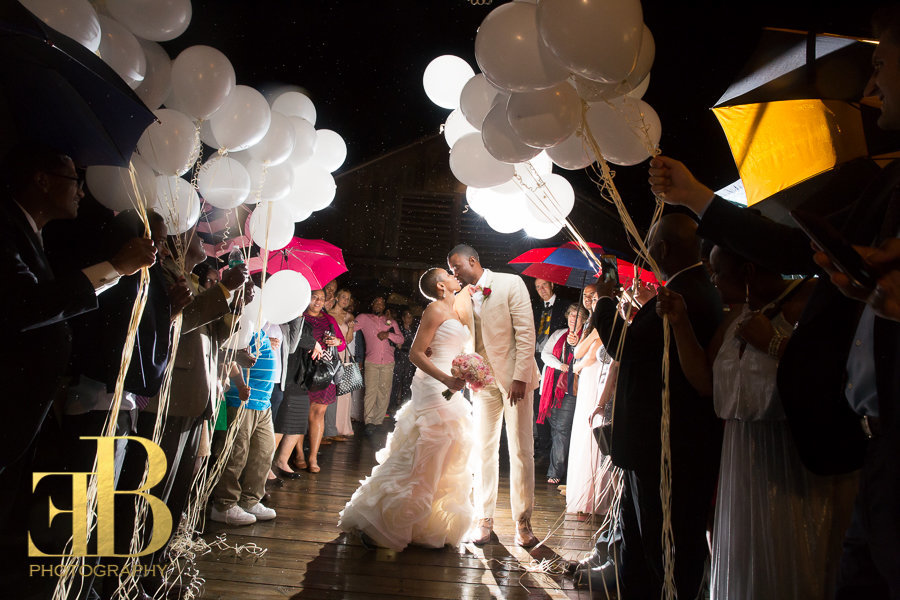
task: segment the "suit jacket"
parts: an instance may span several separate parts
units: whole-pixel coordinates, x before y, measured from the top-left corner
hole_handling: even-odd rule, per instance
[[[865,454],[866,440],[857,415],[851,410],[844,395],[846,363],[863,305],[842,295],[824,276],[815,289],[788,343],[778,368],[778,390],[801,459],[811,471],[821,474],[849,472],[860,467]],[[703,215],[698,234],[728,247],[752,260],[784,273],[816,273],[808,239],[800,230],[776,224],[716,197]],[[895,161],[882,171],[845,213],[839,214],[836,224],[853,244],[871,245],[882,227],[887,209],[900,181],[900,161]],[[892,429],[897,436],[900,419],[896,405],[900,390],[900,324],[876,317],[874,331],[876,378],[882,427]]]
[[[6,416],[10,425],[0,437],[0,468],[8,465],[22,456],[32,443],[48,412],[67,366],[71,349],[71,335],[65,319],[97,308],[97,298],[90,280],[78,269],[56,273],[50,267],[40,241],[20,209],[11,199],[7,198],[0,205],[0,275],[5,283],[4,291],[0,296],[0,328],[4,342],[0,355],[0,368],[6,387]]]
[[[225,318],[230,313],[225,293],[219,285],[201,291],[196,277],[191,274],[189,280],[194,296],[193,300],[183,311],[182,328],[172,373],[172,382],[167,412],[169,416],[192,417],[211,414],[217,391],[218,369],[218,348],[227,338],[230,331],[231,319]],[[164,264],[168,282],[173,282],[179,271],[175,263],[170,260]],[[159,407],[159,394],[153,396],[145,410],[156,413]]]
[[[656,299],[649,300],[638,312],[626,330],[624,344],[620,352],[619,341],[623,328],[623,320],[616,316],[616,300],[602,297],[595,308],[594,321],[607,352],[620,363],[614,404],[611,457],[615,465],[628,469],[659,469],[662,378],[663,324],[655,309]],[[718,466],[722,432],[721,421],[716,417],[711,397],[702,397],[689,383],[681,369],[673,336],[669,348],[670,371],[670,444],[673,461],[686,460],[702,461],[709,466]],[[707,347],[721,320],[721,297],[709,280],[704,268],[699,265],[680,273],[666,286],[684,297],[689,319],[700,344]]]
[[[535,327],[528,290],[523,280],[517,275],[495,273],[485,270],[487,274],[485,287],[491,289],[491,294],[483,299],[481,310],[481,333],[488,361],[492,368],[497,385],[504,394],[508,392],[513,380],[526,382],[526,392],[531,391],[539,385],[540,376],[534,356],[535,348]],[[470,330],[470,345],[474,346],[475,334],[474,311],[469,287],[465,286],[456,296],[456,310],[462,321]]]

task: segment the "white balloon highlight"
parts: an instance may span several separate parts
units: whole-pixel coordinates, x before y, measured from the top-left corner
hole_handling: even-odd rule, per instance
[[[468,63],[459,57],[451,55],[443,55],[432,60],[426,68],[423,75],[423,86],[426,94],[431,101],[442,108],[455,109],[460,106],[460,94],[469,79],[474,76],[474,71]]]

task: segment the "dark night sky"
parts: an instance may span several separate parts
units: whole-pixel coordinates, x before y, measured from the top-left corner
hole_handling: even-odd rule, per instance
[[[260,88],[281,82],[306,87],[318,110],[317,127],[335,129],[349,145],[344,170],[437,131],[449,111],[434,106],[424,95],[420,77],[431,59],[447,52],[463,57],[478,71],[474,58],[474,39],[478,25],[493,6],[472,6],[468,0],[382,0],[375,2],[331,0],[193,0],[193,20],[185,35],[164,45],[173,58],[184,47],[202,42],[222,50],[234,64],[238,82]],[[647,0],[643,2],[644,18],[656,40],[656,58],[646,99],[657,111],[663,124],[662,150],[687,162],[701,180],[716,188],[738,178],[724,137],[709,108],[718,99],[755,47],[762,25],[860,35],[866,34],[872,1],[835,4],[804,2],[682,2]],[[617,169],[616,184],[640,221],[651,205],[644,166]],[[574,186],[590,191],[591,184],[582,172],[565,172]]]

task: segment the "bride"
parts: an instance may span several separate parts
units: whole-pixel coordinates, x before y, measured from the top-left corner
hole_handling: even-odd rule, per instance
[[[340,515],[339,527],[345,531],[359,531],[365,543],[401,551],[410,543],[439,549],[446,544],[458,545],[473,521],[474,511],[470,497],[474,479],[469,467],[469,457],[472,446],[472,428],[471,407],[459,392],[464,386],[464,380],[449,375],[452,359],[461,352],[469,336],[468,328],[460,322],[454,308],[454,294],[461,289],[458,281],[441,268],[431,268],[420,278],[420,291],[432,301],[426,309],[410,350],[410,360],[418,369],[412,383],[412,399],[398,411],[395,429],[388,437],[386,446],[375,455],[379,464],[355,492]],[[455,392],[448,401],[442,394],[447,388]]]

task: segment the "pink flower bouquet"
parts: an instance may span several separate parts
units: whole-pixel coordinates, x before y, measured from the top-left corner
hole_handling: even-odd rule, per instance
[[[474,392],[478,392],[484,387],[494,383],[494,378],[490,368],[484,360],[483,357],[476,353],[457,355],[453,360],[451,366],[451,375],[458,378],[465,380],[467,387]],[[451,398],[454,392],[448,389],[441,394],[448,400]]]

